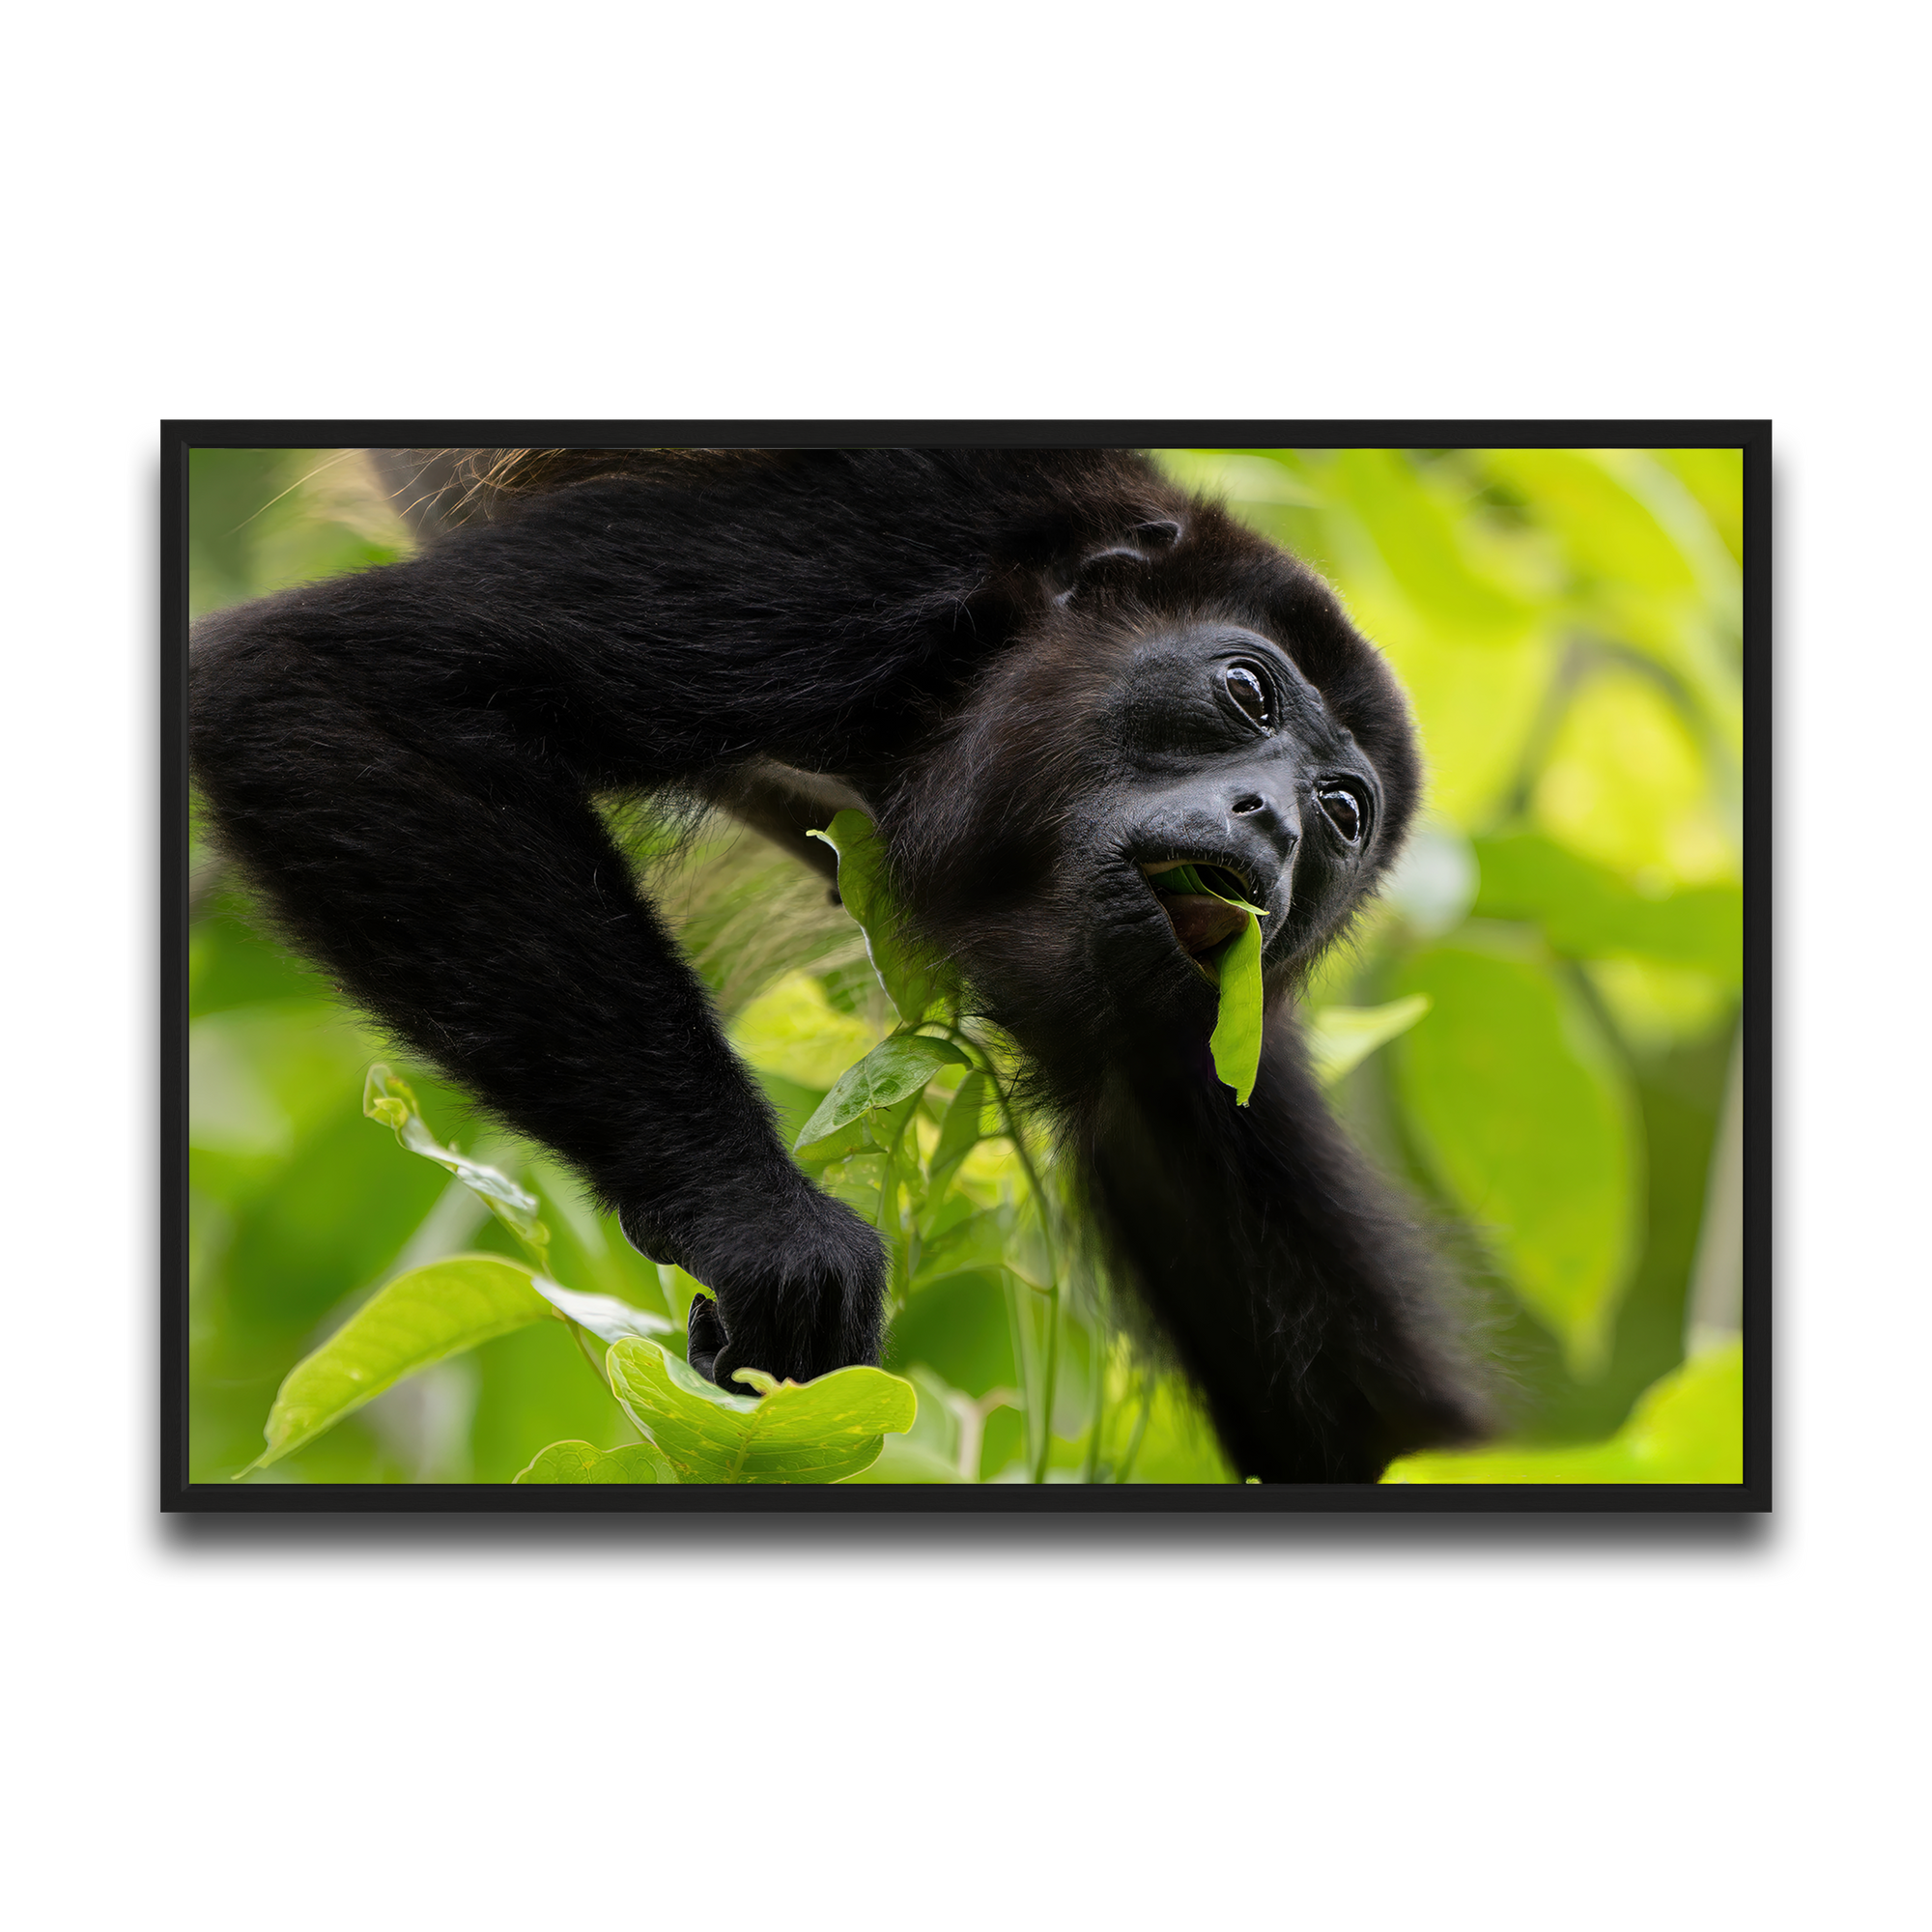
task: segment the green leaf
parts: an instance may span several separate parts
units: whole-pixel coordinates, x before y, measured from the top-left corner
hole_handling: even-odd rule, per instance
[[[957,978],[950,965],[911,936],[891,891],[885,841],[866,813],[846,809],[837,813],[827,829],[809,833],[832,846],[838,858],[838,888],[842,904],[862,927],[872,967],[905,1025],[915,1025],[957,1000]]]
[[[674,1332],[678,1325],[665,1317],[639,1309],[611,1295],[570,1290],[540,1275],[534,1275],[531,1283],[536,1292],[562,1314],[608,1344],[627,1335],[647,1336]]]
[[[1429,996],[1418,994],[1373,1008],[1326,1007],[1309,1012],[1306,1037],[1312,1065],[1321,1086],[1332,1087],[1379,1047],[1414,1026],[1430,1009]]]
[[[972,1213],[937,1234],[922,1250],[918,1278],[924,1282],[956,1273],[1004,1264],[1013,1230],[1011,1209],[990,1208]]]
[[[877,1228],[881,1218],[882,1198],[888,1162],[876,1150],[835,1162],[812,1174],[820,1188],[832,1198],[844,1204],[862,1218]]]
[[[369,1118],[389,1125],[404,1148],[442,1166],[480,1198],[505,1226],[540,1257],[546,1252],[550,1234],[536,1213],[539,1204],[536,1197],[496,1169],[474,1161],[437,1142],[424,1121],[412,1090],[382,1063],[370,1065],[365,1082],[363,1112]]]
[[[1571,1448],[1499,1448],[1462,1452],[1437,1452],[1399,1459],[1382,1477],[1387,1483],[1739,1483],[1743,1481],[1742,1344],[1733,1344],[1688,1362],[1653,1385],[1638,1402],[1624,1428],[1606,1442]]]
[[[1237,1105],[1248,1105],[1257,1077],[1263,1036],[1262,945],[1259,919],[1267,916],[1264,910],[1204,880],[1194,864],[1163,867],[1159,875],[1160,890],[1211,896],[1249,914],[1244,929],[1220,948],[1216,961],[1220,997],[1219,1013],[1210,1043],[1217,1074],[1236,1093]]]
[[[878,1152],[867,1116],[862,1115],[811,1142],[801,1142],[794,1149],[795,1158],[807,1173],[816,1175],[832,1164]]]
[[[455,1257],[406,1272],[381,1290],[327,1341],[296,1366],[281,1384],[264,1430],[267,1449],[242,1475],[272,1464],[408,1376],[551,1315],[551,1306],[531,1286],[532,1270],[522,1264],[478,1253]]]
[[[971,1065],[967,1054],[952,1042],[924,1036],[900,1034],[888,1038],[844,1072],[802,1130],[796,1147],[804,1151],[873,1110],[892,1107],[919,1094],[944,1065]]]
[[[657,1484],[660,1480],[658,1457],[650,1445],[631,1443],[606,1453],[582,1440],[567,1440],[549,1445],[511,1480],[516,1484],[608,1485],[632,1484]]]
[[[1243,929],[1223,947],[1218,957],[1220,1000],[1218,1020],[1209,1041],[1217,1076],[1234,1091],[1238,1107],[1248,1105],[1258,1074],[1263,1037],[1264,1003],[1261,966],[1262,945],[1259,920],[1250,908]]]
[[[1605,1361],[1609,1323],[1631,1270],[1641,1165],[1639,1128],[1626,1080],[1580,1006],[1539,956],[1509,946],[1507,932],[1465,927],[1457,941],[1417,953],[1399,976],[1400,985],[1434,1002],[1429,1023],[1402,1037],[1396,1054],[1397,1082],[1419,1151],[1452,1200],[1489,1236],[1520,1298],[1560,1340],[1573,1375],[1593,1376]]]
[[[760,1396],[728,1395],[654,1342],[628,1338],[612,1346],[608,1358],[612,1390],[639,1428],[647,1434],[681,1483],[831,1483],[856,1474],[878,1458],[885,1435],[905,1433],[915,1420],[918,1397],[909,1382],[871,1367],[845,1368],[805,1383],[778,1382],[756,1371],[739,1371],[740,1379],[766,1391]]]
[[[931,1159],[930,1178],[935,1197],[954,1169],[981,1139],[984,1112],[991,1094],[991,1083],[985,1073],[974,1069],[965,1075],[948,1108]]]
[[[1262,917],[1267,916],[1264,908],[1257,906],[1236,895],[1222,890],[1203,879],[1197,867],[1192,863],[1164,867],[1159,869],[1160,890],[1214,897]]]
[[[917,1136],[906,1136],[900,1123],[900,1138],[889,1151],[880,1177],[880,1192],[872,1217],[873,1224],[886,1242],[889,1265],[888,1293],[893,1305],[901,1303],[908,1289],[918,1208],[923,1200],[923,1179],[919,1163]],[[901,1103],[908,1122],[917,1100]],[[895,1108],[891,1116],[868,1115],[869,1120],[891,1119],[900,1111]]]

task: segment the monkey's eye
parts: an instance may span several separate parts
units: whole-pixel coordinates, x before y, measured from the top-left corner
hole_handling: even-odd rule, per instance
[[[1237,707],[1255,724],[1264,729],[1272,728],[1272,708],[1267,688],[1255,668],[1242,663],[1228,667],[1223,674],[1225,687]]]
[[[1330,784],[1320,789],[1317,795],[1324,812],[1344,838],[1352,845],[1360,838],[1364,815],[1360,799],[1351,789]]]

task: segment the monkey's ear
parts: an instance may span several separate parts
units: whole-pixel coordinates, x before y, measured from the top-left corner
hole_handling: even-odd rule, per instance
[[[1108,565],[1147,565],[1178,544],[1183,535],[1182,526],[1175,519],[1159,516],[1137,523],[1125,540],[1105,545],[1081,556],[1068,575],[1062,574],[1053,600],[1064,607],[1075,596],[1090,574]]]
[[[1144,568],[1152,560],[1144,550],[1127,544],[1115,544],[1088,554],[1080,559],[1071,581],[1057,592],[1054,602],[1063,607],[1068,604],[1089,582],[1094,573],[1108,566],[1132,569]]]

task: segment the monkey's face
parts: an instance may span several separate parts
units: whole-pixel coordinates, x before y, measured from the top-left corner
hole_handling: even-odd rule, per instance
[[[1285,650],[1256,629],[1227,621],[1163,627],[1145,639],[1125,660],[1093,727],[1108,753],[1108,779],[1066,814],[1058,867],[1092,912],[1087,952],[1094,972],[1109,981],[1124,977],[1155,998],[1198,1006],[1198,986],[1213,982],[1216,956],[1246,921],[1225,898],[1175,890],[1171,874],[1185,865],[1214,893],[1247,901],[1263,911],[1264,960],[1274,981],[1312,959],[1348,920],[1384,862],[1384,786],[1374,763]]]
[[[1391,856],[1410,804],[1406,766],[1376,756],[1284,646],[1255,622],[1139,614],[1132,623],[1072,635],[1057,661],[1042,652],[978,708],[974,726],[934,768],[948,784],[926,788],[916,819],[926,837],[899,853],[915,907],[942,945],[959,958],[985,1009],[1040,1058],[1116,1056],[1159,1028],[1207,1037],[1216,1013],[1218,955],[1248,917],[1218,896],[1176,890],[1171,874],[1185,865],[1211,890],[1261,908],[1265,980],[1278,993],[1342,930]],[[1406,724],[1396,699],[1400,749],[1408,752]]]

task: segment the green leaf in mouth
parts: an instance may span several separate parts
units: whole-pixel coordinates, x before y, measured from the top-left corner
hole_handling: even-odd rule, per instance
[[[1247,1106],[1257,1080],[1263,1034],[1262,941],[1258,911],[1250,907],[1244,928],[1224,946],[1219,955],[1219,1016],[1209,1043],[1218,1077],[1234,1090],[1237,1106]]]
[[[1150,878],[1157,892],[1208,895],[1243,908],[1258,916],[1266,917],[1265,909],[1252,904],[1236,889],[1244,882],[1226,868],[1210,866],[1204,870],[1192,863],[1163,868]]]
[[[1164,869],[1150,880],[1158,892],[1206,895],[1241,909],[1247,916],[1243,928],[1220,948],[1213,960],[1219,990],[1219,1018],[1209,1040],[1217,1076],[1234,1091],[1237,1106],[1248,1106],[1258,1075],[1263,1031],[1262,940],[1259,921],[1267,913],[1233,892],[1208,881],[1232,877],[1219,867],[1209,867],[1208,879],[1193,863]]]

